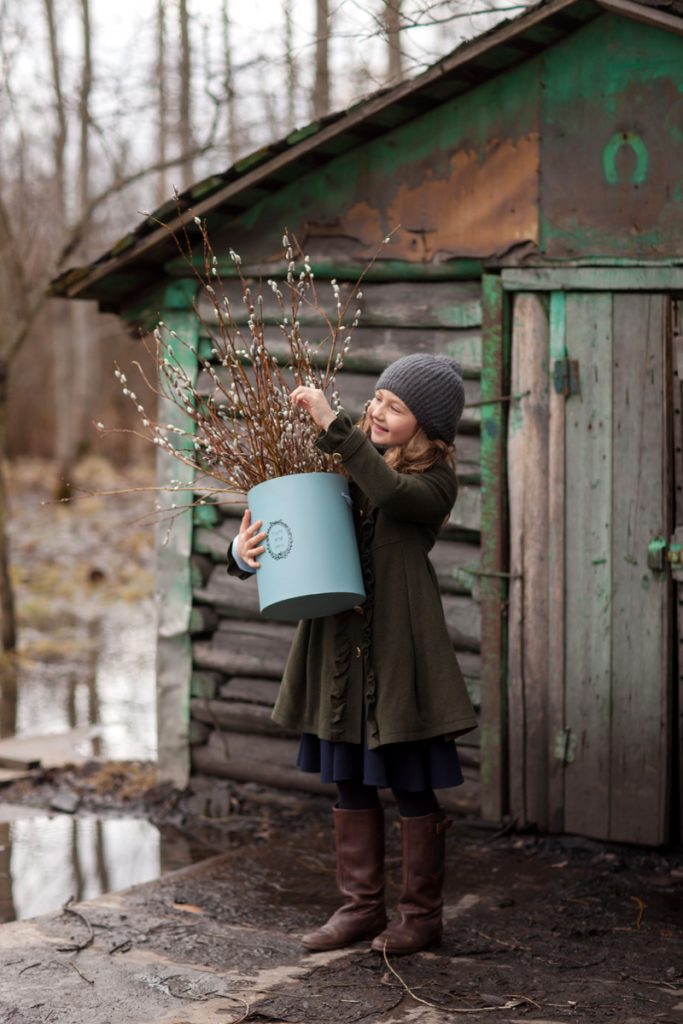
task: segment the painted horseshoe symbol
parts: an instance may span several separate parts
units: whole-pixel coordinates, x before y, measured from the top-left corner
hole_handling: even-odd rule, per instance
[[[603,167],[606,180],[608,184],[620,184],[627,183],[635,185],[642,185],[647,178],[649,165],[649,157],[646,145],[640,136],[634,133],[622,131],[617,133],[610,138],[603,152]],[[636,159],[635,167],[628,177],[620,176],[617,170],[617,155],[624,146],[630,148]]]

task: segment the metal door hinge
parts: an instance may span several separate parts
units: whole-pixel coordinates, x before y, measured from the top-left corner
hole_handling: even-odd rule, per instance
[[[554,755],[556,759],[561,761],[565,764],[570,764],[574,762],[576,756],[577,740],[576,735],[572,733],[570,729],[563,729],[558,732],[555,737],[554,750]]]
[[[573,360],[566,357],[555,361],[552,369],[553,386],[556,393],[563,395],[567,398],[580,393],[579,364],[578,360]]]

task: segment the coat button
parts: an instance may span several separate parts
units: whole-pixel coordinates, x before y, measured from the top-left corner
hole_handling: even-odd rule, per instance
[[[356,658],[360,658],[362,653],[361,649],[358,645],[355,649],[355,654]]]
[[[355,605],[357,606],[354,606],[353,611],[360,615],[364,615],[364,610],[363,606],[359,605]]]
[[[332,460],[335,464],[339,464],[343,461],[343,457],[341,453],[340,452],[336,452],[332,454]]]

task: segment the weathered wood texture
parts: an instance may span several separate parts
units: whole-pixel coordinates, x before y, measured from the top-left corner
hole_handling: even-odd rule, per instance
[[[281,741],[289,746],[277,746],[271,737],[264,746],[255,745],[253,737],[237,734],[221,737],[212,733],[207,744],[192,749],[192,771],[206,775],[257,783],[280,788],[293,789],[334,798],[337,794],[335,786],[321,783],[317,774],[300,772],[294,767],[298,745],[296,741]],[[459,813],[475,813],[479,806],[479,786],[476,770],[470,774],[464,771],[465,779],[463,786],[439,791],[440,802],[446,810]],[[392,802],[391,793],[382,789],[381,796],[386,803]]]
[[[346,356],[344,364],[347,371],[377,374],[388,364],[410,352],[422,352],[451,355],[459,360],[468,376],[475,374],[481,363],[481,347],[480,332],[478,328],[444,329],[427,331],[410,327],[382,325],[368,328],[361,323],[353,332],[350,350]],[[269,351],[285,364],[290,351],[272,330],[267,336]],[[205,340],[201,342],[200,355],[207,359],[211,357],[212,345],[206,333]]]
[[[581,395],[568,400],[566,430],[566,485],[570,509],[566,525],[566,690],[565,703],[566,725],[577,748],[565,772],[565,827],[568,831],[604,836],[609,833],[610,765],[612,606],[611,526],[612,494],[612,387],[612,295],[600,293],[567,296],[567,349],[569,357],[578,360],[581,367]]]
[[[482,281],[482,398],[491,400],[491,404],[482,406],[481,449],[481,542],[481,620],[482,698],[480,719],[481,739],[481,816],[491,820],[500,820],[507,807],[507,681],[505,675],[506,620],[503,611],[507,604],[507,584],[503,575],[507,569],[507,537],[505,424],[507,420],[507,407],[500,400],[508,391],[508,347],[505,298],[499,276],[485,274]]]
[[[671,303],[672,346],[669,378],[671,382],[671,416],[674,508],[674,529],[683,529],[683,300],[676,298]],[[672,598],[676,608],[673,625],[676,633],[675,656],[675,668],[678,683],[674,686],[675,723],[673,732],[675,749],[678,761],[678,840],[683,845],[683,577],[677,575],[674,580],[674,594]]]
[[[376,375],[348,372],[339,374],[338,389],[341,405],[355,421],[361,417],[366,403],[373,393],[376,379]],[[465,393],[466,405],[461,424],[461,430],[470,432],[479,429],[481,396],[479,380],[465,379]],[[198,389],[201,394],[213,399],[218,409],[226,405],[226,392],[229,386],[226,372],[216,373],[223,387],[216,386],[209,372],[205,369],[198,377]],[[284,373],[288,387],[292,388],[296,385],[292,374]],[[253,373],[247,371],[247,376],[253,381]],[[468,408],[468,403],[472,403],[472,407]]]
[[[549,390],[548,459],[548,682],[547,732],[548,827],[551,832],[562,832],[564,827],[564,753],[565,623],[565,428],[566,397],[552,385]],[[550,369],[566,357],[566,313],[564,292],[553,292],[550,297]]]
[[[655,844],[668,838],[671,712],[670,617],[671,586],[665,573],[648,568],[648,544],[656,537],[668,537],[669,450],[665,377],[669,329],[667,296],[640,293],[556,293],[551,297],[549,322],[539,293],[518,293],[514,299],[512,392],[526,394],[511,410],[509,428],[511,559],[510,641],[509,645],[511,810],[522,822],[608,839]],[[560,376],[548,376],[548,351],[552,368],[566,356],[579,364],[580,393],[558,393]]]
[[[548,578],[547,553],[548,519],[547,485],[548,463],[548,315],[544,296],[521,293],[515,296],[512,317],[512,348],[511,393],[522,396],[512,403],[509,420],[508,467],[510,514],[510,592],[509,689],[510,808],[515,817],[543,828],[547,825],[547,718],[546,695],[547,678]]]
[[[622,295],[613,298],[613,429],[611,562],[612,566],[612,610],[609,839],[656,844],[667,840],[670,775],[669,763],[672,690],[670,684],[670,580],[667,572],[652,572],[647,565],[648,543],[654,538],[671,536],[667,495],[669,450],[664,376],[668,323],[668,297],[660,295]]]
[[[340,283],[340,295],[343,308],[349,302],[345,322],[350,323],[353,319],[356,308],[361,310],[360,322],[366,327],[387,327],[416,328],[423,332],[447,328],[473,328],[481,325],[480,285],[477,281],[414,282],[362,283],[362,298],[353,297],[354,287],[347,282]],[[248,318],[238,281],[228,280],[223,282],[224,293],[230,303],[234,323],[246,325]],[[282,318],[279,307],[273,291],[264,283],[262,290],[264,323],[278,324]],[[333,323],[338,322],[335,301],[331,286],[320,281],[315,285],[319,304]],[[300,305],[298,319],[302,327],[315,329],[327,333],[321,317],[310,304],[310,300]],[[207,295],[199,298],[199,311],[207,327],[213,332],[215,316]],[[285,300],[285,315],[292,313]],[[249,282],[253,289],[258,288],[258,282]],[[287,299],[286,287],[281,284],[283,295]]]
[[[310,789],[316,780],[295,771],[296,741],[273,725],[270,715],[293,633],[291,626],[265,622],[260,618],[256,582],[233,579],[226,574],[226,552],[238,530],[242,507],[239,503],[224,507],[209,505],[195,510],[193,573],[194,628],[191,716],[198,726],[192,752],[193,770],[268,782],[276,772],[281,784]],[[481,706],[480,530],[481,526],[480,467],[481,390],[480,289],[478,282],[452,282],[364,284],[362,326],[353,333],[351,352],[337,381],[342,402],[352,416],[359,417],[365,402],[372,393],[378,372],[391,360],[414,351],[444,352],[460,358],[466,373],[466,409],[457,443],[459,490],[456,506],[431,555],[442,591],[445,619],[475,707]],[[467,792],[446,794],[447,805],[473,808],[478,797],[479,729],[460,743],[463,766],[468,774]],[[238,304],[237,284],[228,284],[236,320],[246,320]],[[283,362],[287,354],[272,327],[273,351]],[[313,318],[306,309],[298,318],[314,338]],[[206,371],[199,377],[204,393],[211,394],[215,387]],[[268,288],[265,316],[272,320],[276,311]],[[206,359],[211,355],[208,335],[199,350]],[[319,295],[327,292],[325,282],[317,284]],[[342,285],[343,296],[349,293],[350,286]]]
[[[193,522],[191,513],[185,512],[175,517],[173,530],[169,533],[167,524],[159,520],[156,530],[158,612],[156,657],[158,758],[160,777],[181,788],[186,785],[189,776],[188,733],[189,714],[188,695],[192,670],[190,640],[192,621],[191,562]],[[191,310],[196,284],[188,281],[178,281],[167,288],[163,300],[163,318],[169,329],[177,332],[167,340],[174,347],[177,359],[192,381],[196,379],[198,326],[197,319]],[[160,487],[158,502],[162,510],[170,510],[174,496],[168,485],[171,479],[178,479],[191,490],[194,480],[193,471],[160,449],[157,458],[157,481]],[[192,422],[174,406],[164,411],[163,419],[192,432]],[[187,344],[181,344],[177,338],[184,338]]]

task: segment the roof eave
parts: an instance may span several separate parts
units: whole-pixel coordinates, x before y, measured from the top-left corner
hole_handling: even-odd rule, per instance
[[[211,193],[168,221],[133,241],[127,236],[125,249],[119,252],[120,243],[93,264],[65,272],[51,283],[51,294],[72,298],[104,299],[110,306],[116,288],[113,278],[119,276],[121,285],[131,279],[125,268],[135,261],[152,262],[151,251],[168,248],[170,253],[176,250],[173,234],[185,228],[193,229],[192,217],[207,217],[218,208],[227,205],[240,194],[256,187],[291,163],[379,115],[384,111],[418,94],[440,80],[450,77],[480,56],[517,38],[539,23],[576,5],[581,0],[549,0],[516,18],[496,26],[483,35],[465,44],[416,77],[358,103],[341,115],[330,115],[331,121],[315,131],[302,130],[300,140]],[[590,0],[597,13],[601,9],[683,34],[683,19],[630,0]],[[189,189],[179,198],[186,201],[193,189]],[[108,287],[101,287],[106,278],[110,279]],[[121,306],[125,302],[126,294],[121,294]],[[253,155],[244,158],[248,163]]]

